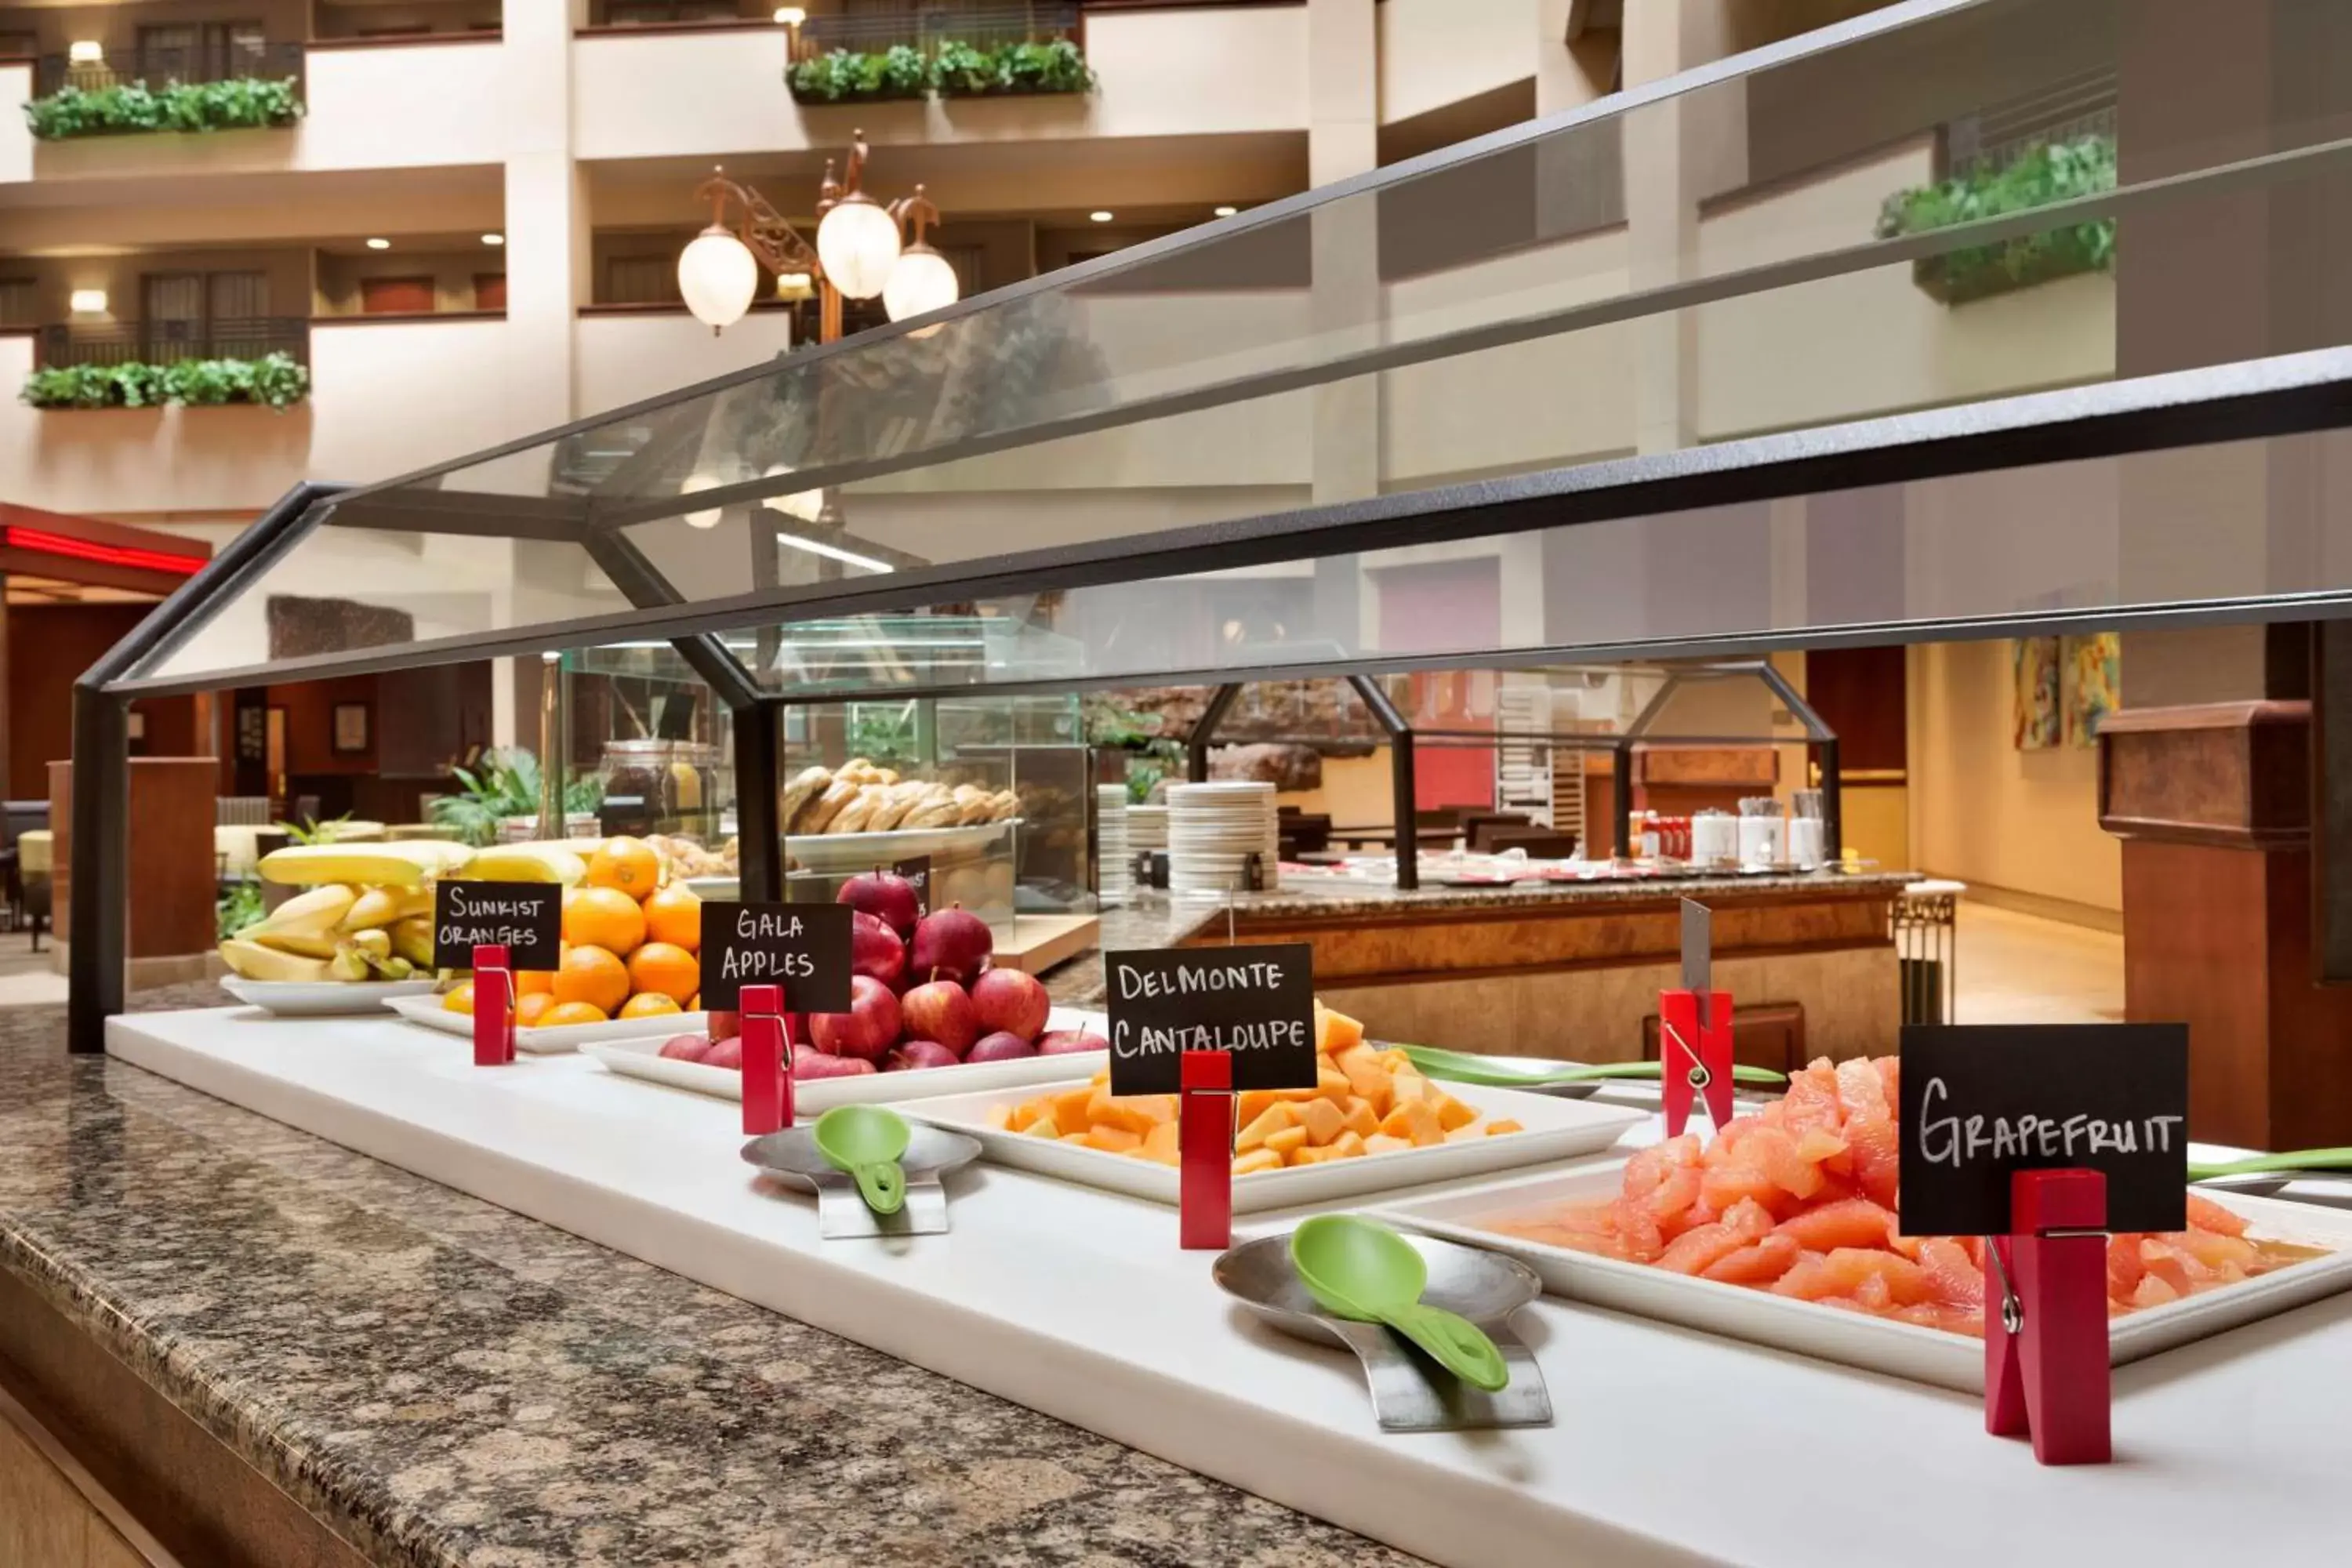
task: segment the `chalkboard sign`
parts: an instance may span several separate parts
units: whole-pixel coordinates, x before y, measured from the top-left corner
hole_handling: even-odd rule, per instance
[[[1159,949],[1108,952],[1104,957],[1108,991],[1111,1088],[1115,1095],[1178,1092],[1181,1054],[1187,1049],[1223,1049],[1232,1052],[1234,1089],[1313,1089],[1318,1081],[1311,945],[1300,943],[1179,950]]]
[[[782,987],[784,1008],[796,1013],[846,1013],[851,1005],[852,909],[835,903],[761,903],[706,901],[701,908],[701,996],[707,1008],[736,1010],[743,985],[773,984]]]
[[[436,967],[449,969],[471,969],[477,945],[503,945],[509,949],[509,967],[515,971],[553,971],[560,965],[562,888],[551,883],[443,880],[436,885],[434,922]]]
[[[2173,1231],[2186,1226],[2188,1040],[2186,1025],[1912,1026],[1901,1030],[1899,1168],[1901,1230],[1909,1236],[2008,1233],[2011,1173],[2022,1169],[2084,1167],[2105,1174],[2110,1231]]]
[[[892,868],[894,873],[912,885],[918,904],[919,914],[927,916],[932,911],[931,858],[924,855],[896,862]]]

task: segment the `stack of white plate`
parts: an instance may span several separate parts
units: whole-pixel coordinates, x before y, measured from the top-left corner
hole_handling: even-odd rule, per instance
[[[1171,892],[1178,895],[1217,896],[1246,889],[1248,855],[1256,852],[1262,858],[1265,887],[1276,885],[1279,838],[1276,790],[1271,783],[1238,781],[1171,785],[1168,790],[1168,845]]]
[[[1168,828],[1169,808],[1164,805],[1133,805],[1127,811],[1127,830],[1130,851],[1163,850],[1168,847]]]
[[[1131,887],[1130,850],[1128,829],[1128,792],[1124,784],[1097,785],[1097,889],[1099,900],[1106,905],[1124,902]]]

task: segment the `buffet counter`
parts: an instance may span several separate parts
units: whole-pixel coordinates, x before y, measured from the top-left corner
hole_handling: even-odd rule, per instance
[[[1815,1058],[1884,1052],[1901,1019],[1898,970],[1889,916],[1892,901],[1914,878],[1906,873],[1821,873],[1398,889],[1380,885],[1301,880],[1273,892],[1236,894],[1231,906],[1145,890],[1101,916],[1100,951],[1237,942],[1311,942],[1318,995],[1363,1022],[1374,1038],[1437,1043],[1473,1052],[1604,1062],[1655,1056],[1647,1037],[1660,991],[1680,984],[1680,900],[1693,898],[1713,910],[1714,979],[1735,996],[1742,1062],[1787,1072]],[[1103,967],[1097,952],[1068,962],[1045,976],[1055,1000],[1070,1006],[1100,1006]]]
[[[76,1458],[187,1563],[614,1564],[826,1562],[1043,1564],[1072,1561],[1241,1562],[1277,1542],[1283,1562],[1328,1568],[1407,1563],[1402,1555],[1049,1418],[110,1059],[63,1056],[63,1008],[0,1011],[0,1385],[70,1433]],[[10,1531],[39,1525],[14,1504],[36,1495],[0,1475],[0,1559],[80,1568],[81,1557],[9,1556]],[[141,994],[145,1007],[225,1004],[209,985]]]

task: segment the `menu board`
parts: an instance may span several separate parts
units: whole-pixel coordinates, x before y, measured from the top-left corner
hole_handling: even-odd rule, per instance
[[[785,1010],[802,1013],[847,1013],[851,1006],[852,909],[835,903],[761,903],[706,901],[701,907],[701,997],[707,1008],[724,1011],[739,1010],[743,985],[780,985]]]
[[[2041,1168],[2095,1168],[2106,1177],[2107,1226],[2110,1231],[2175,1231],[2186,1226],[2188,1026],[2174,1025],[1912,1026],[1902,1029],[1900,1047],[1900,1221],[1903,1235],[1997,1235],[2010,1232],[2011,1173]]]
[[[1150,949],[1105,953],[1113,1095],[1176,1093],[1180,1089],[1181,1057],[1187,1050],[1230,1051],[1235,1090],[1312,1089],[1318,1084],[1311,945],[1297,943],[1195,949]]]
[[[552,883],[500,882],[459,879],[438,881],[435,890],[434,948],[436,968],[471,970],[478,945],[504,945],[510,971],[554,971],[561,962],[562,888]]]

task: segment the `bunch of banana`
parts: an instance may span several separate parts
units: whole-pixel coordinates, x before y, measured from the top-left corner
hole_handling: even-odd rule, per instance
[[[403,979],[431,964],[433,894],[430,886],[366,887],[332,883],[310,889],[221,944],[222,957],[233,972],[254,980],[307,982]]]

